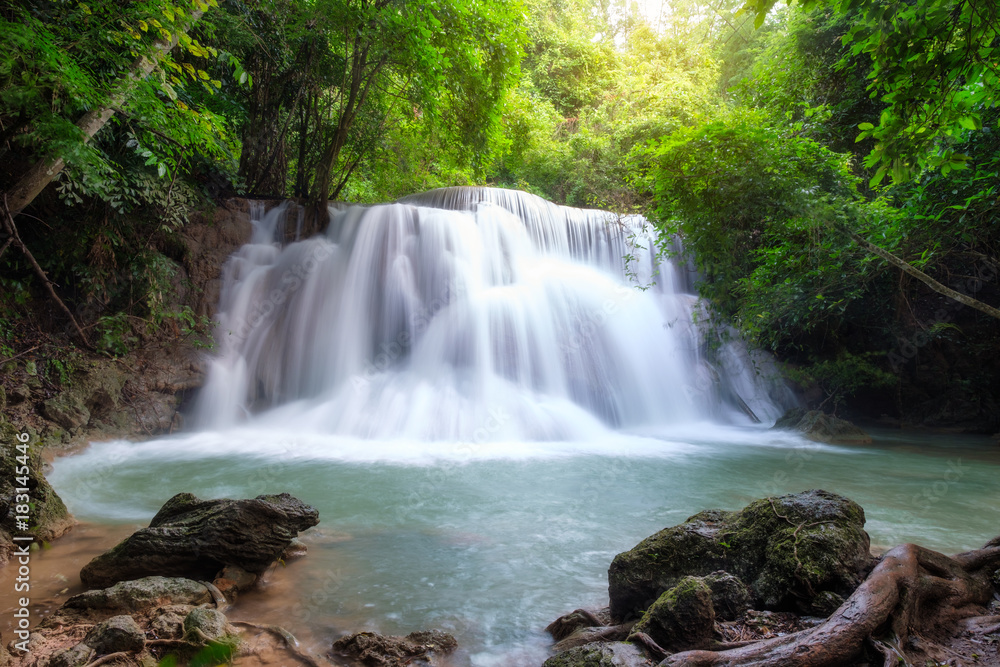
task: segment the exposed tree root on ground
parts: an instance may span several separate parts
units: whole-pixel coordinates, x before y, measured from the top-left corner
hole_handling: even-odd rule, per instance
[[[816,627],[726,650],[696,650],[673,654],[660,663],[665,667],[763,666],[802,667],[839,667],[851,664],[872,646],[885,656],[885,665],[961,664],[994,664],[984,655],[956,650],[953,640],[961,634],[987,635],[1000,628],[1000,616],[987,616],[986,606],[996,593],[994,578],[1000,565],[1000,540],[999,536],[981,549],[950,557],[916,545],[906,544],[890,550],[867,578],[841,607],[824,622]],[[982,643],[981,653],[996,653],[998,647]],[[981,643],[969,639],[973,648]]]

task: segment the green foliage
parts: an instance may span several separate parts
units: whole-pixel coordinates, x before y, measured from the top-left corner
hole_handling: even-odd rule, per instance
[[[842,350],[836,357],[817,360],[803,367],[786,369],[786,376],[802,385],[817,384],[827,397],[818,406],[821,410],[829,401],[834,405],[832,411],[835,415],[839,405],[846,399],[863,390],[889,387],[896,383],[896,376],[882,369],[879,365],[883,354],[870,352],[857,355]]]
[[[928,168],[939,169],[945,175],[965,167],[968,156],[953,149],[954,141],[969,132],[982,131],[984,113],[998,104],[996,92],[1000,87],[1000,70],[996,67],[1000,50],[1000,22],[996,3],[979,0],[921,0],[905,3],[882,0],[803,0],[803,8],[828,7],[836,14],[851,18],[851,25],[841,40],[851,49],[840,61],[841,67],[858,66],[850,57],[868,53],[872,64],[866,75],[870,96],[888,105],[879,116],[859,124],[858,142],[871,136],[876,142],[866,159],[866,166],[877,168],[871,182],[874,187],[890,174],[896,183],[904,182]],[[777,0],[747,0],[746,9],[756,13],[758,25]]]
[[[708,49],[676,33],[672,37],[658,32],[640,16],[628,13],[616,20],[594,6],[552,1],[535,3],[529,31],[535,41],[525,60],[526,75],[508,103],[505,123],[511,136],[511,150],[498,165],[496,181],[540,193],[552,199],[578,206],[595,206],[625,211],[638,209],[644,203],[627,184],[628,173],[635,168],[627,159],[635,147],[712,114],[717,102],[714,98],[717,69]],[[577,91],[578,97],[570,96],[567,91]]]

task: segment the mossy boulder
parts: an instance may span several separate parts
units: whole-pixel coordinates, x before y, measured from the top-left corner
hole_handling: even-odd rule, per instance
[[[710,590],[713,610],[716,618],[728,621],[736,620],[752,607],[753,601],[753,592],[745,583],[738,578],[724,571],[718,571],[704,577],[703,580]]]
[[[758,500],[736,513],[713,510],[696,514],[683,524],[666,529],[644,540],[631,550],[616,556],[609,570],[609,591],[612,616],[621,620],[636,617],[664,592],[678,584],[686,575],[703,576],[722,569],[748,584],[756,601],[766,609],[807,611],[816,597],[826,590],[846,596],[856,588],[872,565],[869,537],[864,530],[865,516],[861,507],[847,498],[821,490],[812,491]]]
[[[733,520],[736,513],[719,510],[707,510],[690,517],[682,524],[667,528],[643,540],[631,550],[618,554],[609,568],[610,611],[613,617],[623,620],[640,616],[662,593],[676,585],[683,578],[690,575],[706,575],[726,568],[730,562],[729,548],[723,545],[719,535]]]
[[[871,436],[849,421],[830,415],[818,410],[806,411],[799,408],[795,408],[785,413],[774,425],[773,429],[788,429],[798,432],[808,439],[817,442],[832,444],[870,444],[872,440]]]
[[[106,587],[121,581],[159,575],[211,581],[226,565],[235,565],[252,574],[261,574],[279,558],[299,532],[319,523],[318,511],[288,494],[258,496],[254,499],[232,500],[201,500],[189,493],[181,493],[168,500],[151,521],[149,527],[137,531],[109,551],[95,558],[80,571],[81,580],[89,587]]]
[[[715,618],[712,601],[712,592],[703,578],[689,576],[681,580],[677,585],[665,592],[648,608],[639,621],[632,629],[633,634],[641,632],[648,635],[660,646],[672,652],[704,647],[711,642],[714,628]]]
[[[633,644],[626,642],[603,642],[589,644],[573,648],[547,659],[542,667],[647,667],[652,663],[640,648]]]
[[[19,487],[18,478],[26,476],[18,474],[23,463],[17,459],[24,454],[16,448],[20,431],[0,417],[0,530],[11,536],[29,533],[39,540],[47,542],[56,539],[70,529],[75,523],[62,500],[44,477],[43,471],[44,463],[37,437],[29,439],[27,451],[28,480],[25,487]],[[27,488],[31,506],[27,531],[17,528],[17,488]],[[4,550],[0,547],[0,559]]]

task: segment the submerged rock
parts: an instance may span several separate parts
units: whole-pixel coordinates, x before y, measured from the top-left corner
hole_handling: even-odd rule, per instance
[[[802,493],[758,500],[737,512],[711,510],[694,515],[681,525],[665,529],[641,542],[634,548],[615,557],[609,569],[609,593],[612,616],[619,619],[637,617],[661,595],[689,575],[703,576],[723,569],[748,585],[755,599],[767,608],[808,610],[816,596],[827,590],[843,595],[853,591],[872,564],[869,537],[864,530],[865,516],[861,507],[848,499],[819,489]]]
[[[201,580],[212,580],[218,572],[228,565],[235,565],[252,574],[261,574],[282,555],[299,532],[319,523],[318,511],[288,494],[258,496],[248,500],[201,500],[189,493],[181,493],[168,500],[152,520],[148,528],[141,529],[107,552],[95,558],[80,571],[81,580],[90,587],[105,587],[121,581],[154,575],[186,577]]]
[[[785,413],[774,425],[773,429],[790,429],[798,432],[808,439],[817,442],[832,444],[868,444],[872,442],[871,436],[850,422],[827,414],[819,410],[805,411],[800,408],[795,408]]]
[[[405,637],[379,635],[372,632],[360,632],[337,640],[333,645],[332,654],[351,658],[371,667],[401,667],[414,664],[415,659],[432,664],[433,655],[451,653],[457,646],[457,642],[452,635],[439,631],[413,632]]]
[[[653,664],[639,647],[627,642],[607,642],[605,643],[593,643],[570,649],[546,660],[542,667],[646,667]]]

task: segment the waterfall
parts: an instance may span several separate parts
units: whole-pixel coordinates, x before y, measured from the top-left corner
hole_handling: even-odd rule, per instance
[[[559,206],[523,192],[486,188],[447,188],[409,197],[391,204],[333,209],[326,234],[283,244],[287,204],[265,214],[253,208],[254,236],[225,264],[214,358],[196,408],[196,423],[207,428],[223,428],[247,419],[293,425],[295,429],[363,438],[466,441],[495,440],[578,440],[614,430],[631,430],[712,420],[733,423],[772,422],[793,400],[765,355],[748,351],[736,339],[714,340],[694,316],[702,306],[692,289],[692,273],[682,261],[659,254],[657,233],[644,218]]]

